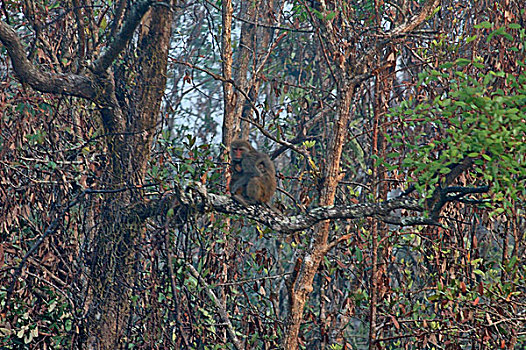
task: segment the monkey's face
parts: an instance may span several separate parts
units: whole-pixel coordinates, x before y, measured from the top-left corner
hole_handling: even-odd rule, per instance
[[[231,169],[233,169],[233,172],[241,174],[243,171],[242,162],[249,153],[254,150],[248,141],[239,139],[232,141],[231,146],[230,155],[231,153]]]
[[[233,147],[232,150],[232,159],[236,161],[241,161],[243,157],[244,154],[248,153],[248,149],[244,147],[238,146],[240,147]]]
[[[232,162],[233,170],[238,173],[239,173],[243,172],[241,163],[244,155],[246,155],[247,151],[247,150],[241,147],[237,147],[239,148],[233,148],[232,151]]]
[[[249,150],[245,145],[244,143],[239,141],[240,142],[233,142],[231,146],[231,168],[234,173],[236,173],[241,174],[243,171],[241,163],[243,159],[249,151]]]

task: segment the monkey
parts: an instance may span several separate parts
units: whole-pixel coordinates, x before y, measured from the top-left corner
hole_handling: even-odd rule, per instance
[[[238,182],[241,177],[243,172],[242,165],[243,155],[256,151],[248,142],[240,139],[237,139],[231,142],[230,157],[230,167],[232,172],[230,185],[230,191],[233,195],[235,193],[232,189],[232,185]]]
[[[244,158],[241,164],[243,172],[241,178],[231,186],[234,193],[241,193],[241,197],[245,203],[251,204],[258,203],[264,203],[268,204],[276,189],[276,185],[275,170],[272,162],[269,157],[265,154],[259,152],[254,154],[250,153]]]
[[[232,170],[231,187],[231,192],[235,199],[245,205],[250,204],[261,203],[268,204],[274,193],[277,187],[274,164],[266,154],[256,151],[247,140],[236,139],[231,143],[231,166]]]
[[[268,155],[257,151],[246,140],[234,140],[231,145],[232,169],[231,191],[236,199],[244,204],[265,203],[269,202],[276,189],[275,169],[273,164]]]
[[[231,157],[231,173],[232,171],[230,191],[232,194],[236,194],[241,195],[242,190],[242,186],[240,187],[236,186],[236,191],[232,190],[234,184],[238,184],[243,174],[243,167],[242,163],[244,155],[253,152],[257,152],[248,141],[237,139],[233,141],[232,140],[230,153]]]
[[[244,155],[241,162],[242,175],[237,181],[232,184],[231,191],[233,193],[237,193],[246,188],[246,195],[249,197],[259,198],[260,196],[257,191],[258,191],[257,187],[250,186],[246,187],[250,182],[254,183],[265,176],[268,171],[275,172],[274,167],[272,163],[267,155],[256,151],[249,152]],[[265,199],[264,202],[268,202]]]

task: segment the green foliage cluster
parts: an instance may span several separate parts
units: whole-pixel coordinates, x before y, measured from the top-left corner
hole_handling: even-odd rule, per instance
[[[387,317],[391,317],[396,332],[406,334],[418,329],[431,334],[424,342],[441,343],[438,335],[449,334],[451,345],[458,346],[472,342],[489,342],[491,348],[525,344],[524,334],[517,336],[517,326],[522,322],[515,312],[524,300],[526,269],[520,258],[521,243],[525,238],[523,230],[508,230],[507,221],[521,222],[524,215],[526,168],[526,67],[524,60],[524,29],[511,25],[520,34],[513,38],[501,28],[492,32],[487,41],[500,37],[513,43],[507,47],[513,59],[509,66],[499,70],[479,57],[468,59],[460,58],[419,74],[419,84],[416,89],[425,97],[418,100],[410,98],[391,111],[389,118],[398,121],[401,132],[384,135],[394,150],[379,162],[390,171],[404,171],[423,199],[431,197],[437,186],[443,186],[454,165],[467,161],[472,166],[450,186],[489,186],[490,190],[479,209],[451,209],[444,221],[462,228],[457,218],[470,218],[475,223],[469,231],[464,228],[439,229],[432,234],[427,229],[418,229],[407,234],[390,236],[385,248],[392,247],[398,268],[391,276],[392,295],[383,301]],[[405,343],[402,338],[382,345],[403,347]],[[495,310],[502,316],[501,321],[493,324]],[[397,321],[408,318],[410,314],[413,326]],[[488,29],[493,26],[487,22],[480,25],[479,29]],[[462,324],[471,324],[473,331],[468,331]],[[499,232],[499,237],[493,236],[493,232]],[[391,163],[402,158],[398,164]]]
[[[482,70],[486,68],[479,60],[471,61],[460,59],[455,62],[443,64],[439,70],[431,70],[420,74],[420,86],[433,87],[435,82],[448,82],[448,89],[438,93],[432,102],[416,103],[409,101],[403,103],[392,115],[400,118],[407,133],[400,135],[386,135],[396,146],[406,145],[407,153],[402,165],[410,172],[413,182],[418,190],[430,198],[436,185],[440,183],[451,170],[452,166],[470,158],[474,164],[471,173],[472,182],[466,185],[490,185],[492,189],[491,206],[498,213],[512,209],[514,201],[518,200],[525,193],[526,161],[526,74],[523,68],[520,74],[492,71],[469,74],[464,71],[467,66]],[[404,142],[408,135],[416,130],[422,130],[411,145]],[[518,66],[524,68],[524,63],[517,61]]]
[[[8,323],[0,325],[0,347],[13,348],[22,348],[31,346],[31,344],[44,343],[51,348],[56,349],[67,347],[70,342],[69,334],[71,333],[74,323],[71,304],[65,300],[62,295],[58,294],[55,289],[44,285],[33,290],[41,297],[30,300],[16,297],[14,301],[11,301],[14,309]],[[0,300],[4,301],[6,296],[6,291],[0,291]],[[27,283],[22,283],[20,288],[28,288]],[[4,307],[6,302],[1,302],[0,306]]]

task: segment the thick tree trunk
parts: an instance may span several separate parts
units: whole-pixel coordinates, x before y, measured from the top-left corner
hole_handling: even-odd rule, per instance
[[[87,348],[94,349],[122,349],[129,340],[126,333],[132,326],[133,315],[132,294],[140,272],[136,265],[136,249],[144,224],[138,217],[129,217],[127,207],[133,202],[140,199],[140,192],[127,191],[113,196],[104,204],[101,212],[95,219],[98,228],[90,263],[91,273],[91,288],[88,297],[90,301],[89,317],[86,324]],[[173,17],[169,8],[160,6],[148,12],[143,19],[137,48],[138,54],[136,66],[138,71],[136,89],[131,92],[131,101],[136,101],[133,106],[126,106],[128,111],[125,122],[108,141],[108,147],[111,151],[110,165],[104,180],[110,188],[117,189],[126,186],[143,184],[158,118],[161,101],[166,84],[166,71],[172,21]]]

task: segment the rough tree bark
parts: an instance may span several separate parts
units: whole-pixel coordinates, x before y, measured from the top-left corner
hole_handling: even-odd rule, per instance
[[[285,349],[296,349],[298,346],[298,339],[300,327],[303,320],[303,309],[307,301],[309,295],[313,289],[313,281],[320,264],[328,250],[328,240],[330,229],[330,221],[323,221],[315,230],[314,236],[311,240],[311,245],[302,260],[302,266],[292,287],[290,293],[290,317],[285,340]],[[339,100],[338,118],[335,124],[334,129],[329,146],[329,157],[326,168],[326,174],[321,197],[320,204],[324,206],[328,206],[334,203],[335,195],[337,186],[340,180],[340,163],[342,150],[347,133],[347,125],[349,118],[349,113],[354,90],[354,86],[344,86],[338,90]]]
[[[132,321],[131,294],[137,280],[136,252],[134,248],[138,242],[144,222],[136,217],[130,217],[126,220],[122,220],[121,209],[140,199],[141,193],[123,192],[108,199],[103,208],[99,236],[94,242],[91,275],[94,282],[89,297],[92,301],[87,326],[89,343],[93,347],[121,347],[126,341],[125,332]],[[165,6],[159,6],[152,10],[148,11],[143,18],[139,34],[135,67],[139,73],[129,104],[125,105],[126,111],[123,115],[126,120],[125,125],[116,130],[116,137],[110,137],[113,171],[107,175],[105,181],[113,188],[144,183],[153,137],[156,130],[161,100],[166,83],[166,70],[172,19],[171,10]]]

